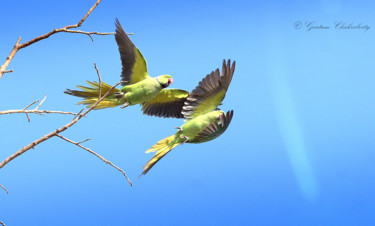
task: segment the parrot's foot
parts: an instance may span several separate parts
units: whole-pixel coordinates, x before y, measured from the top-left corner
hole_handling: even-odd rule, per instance
[[[183,136],[184,140],[185,139],[182,144],[184,144],[188,141],[188,137],[187,136]]]
[[[128,107],[130,104],[127,102],[125,103],[121,106],[122,109]]]
[[[123,92],[115,92],[114,95],[116,98],[122,98],[123,97],[125,93]]]
[[[184,130],[180,127],[175,127],[173,128],[178,129],[178,133],[180,133]]]

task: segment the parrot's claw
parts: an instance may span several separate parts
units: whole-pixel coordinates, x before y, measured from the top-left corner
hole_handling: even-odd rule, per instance
[[[129,105],[129,103],[128,102],[124,103],[121,107],[122,109],[128,107]]]
[[[180,133],[184,130],[180,127],[175,127],[173,128],[178,129],[178,133]]]
[[[115,92],[114,95],[116,98],[122,98],[123,97],[125,93],[123,92]]]
[[[183,136],[184,140],[185,139],[182,144],[184,144],[188,141],[188,137],[187,136]]]

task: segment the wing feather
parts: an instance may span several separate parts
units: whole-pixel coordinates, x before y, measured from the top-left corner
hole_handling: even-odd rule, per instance
[[[191,92],[186,100],[182,109],[182,113],[186,119],[190,119],[202,114],[215,110],[221,103],[225,97],[226,92],[230,84],[234,73],[235,67],[235,60],[232,65],[229,59],[227,63],[224,59],[222,66],[221,74],[219,68],[213,71],[200,81],[198,86]]]
[[[133,43],[125,32],[120,23],[116,17],[115,27],[116,25],[116,30],[115,39],[117,43],[119,50],[122,63],[121,84],[122,86],[136,83],[145,79],[148,77],[147,68],[147,63],[141,52],[139,50]]]
[[[225,132],[225,131],[228,127],[232,119],[234,111],[232,110],[228,111],[225,115],[221,115],[220,118],[220,123],[217,123],[216,121],[212,123],[200,132],[193,140],[189,140],[188,143],[200,143],[209,141],[214,139],[218,137]]]
[[[143,113],[150,116],[154,116],[167,118],[171,117],[176,118],[183,118],[181,111],[182,107],[188,96],[189,92],[184,90],[176,89],[163,89],[156,97],[142,104],[142,109]]]

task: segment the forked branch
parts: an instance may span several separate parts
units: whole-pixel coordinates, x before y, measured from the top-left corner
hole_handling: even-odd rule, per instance
[[[34,147],[43,142],[55,136],[62,137],[58,135],[72,126],[76,123],[83,117],[85,116],[92,110],[105,98],[112,92],[112,90],[120,84],[120,82],[118,82],[118,83],[111,87],[102,97],[98,98],[98,99],[89,109],[82,113],[78,113],[73,119],[72,121],[58,129],[55,130],[38,139],[24,147],[20,149],[16,152],[0,163],[0,169],[2,168],[11,161],[13,160],[27,151],[34,148]],[[128,178],[125,173],[117,167],[112,164],[110,164],[114,167],[124,173],[125,176],[131,185],[132,185],[131,181]],[[96,64],[95,65],[95,69],[96,67],[98,78],[99,76],[99,81],[101,81],[100,75],[98,69],[97,71]],[[109,164],[110,163],[103,158],[102,159],[102,160]]]
[[[24,114],[27,116],[28,122],[30,122],[30,119],[29,114],[35,114],[40,115],[51,114],[55,113],[55,114],[74,115],[76,115],[76,113],[71,112],[57,111],[43,110],[39,110],[39,108],[44,102],[45,101],[47,96],[46,95],[42,101],[38,100],[33,102],[24,108],[23,109],[13,110],[0,111],[0,115],[9,114],[23,113]],[[28,110],[29,107],[39,102],[40,102],[38,106],[37,106],[32,110]]]
[[[6,59],[4,63],[0,68],[0,78],[2,77],[4,73],[9,73],[14,71],[12,70],[6,70],[8,66],[14,57],[17,52],[18,51],[23,48],[24,48],[41,40],[49,38],[52,35],[60,32],[79,33],[83,34],[88,35],[91,39],[93,42],[92,34],[99,35],[112,35],[115,33],[108,33],[92,32],[88,32],[77,30],[69,30],[71,29],[80,27],[82,24],[91,13],[97,6],[101,1],[102,0],[97,0],[96,2],[85,15],[77,24],[73,25],[69,25],[62,28],[57,29],[53,29],[53,30],[45,34],[28,41],[21,44],[19,44],[21,39],[21,37],[19,37],[14,46],[11,52],[7,58]]]
[[[116,33],[112,32],[105,32],[107,33],[101,32],[88,32],[77,30],[70,30],[66,29],[61,31],[64,31],[62,32],[72,33],[76,33],[85,34],[89,36],[92,42],[94,41],[91,35],[93,34],[98,35],[113,35]]]
[[[87,151],[101,159],[105,163],[110,165],[122,173],[130,184],[131,186],[133,185],[131,181],[129,179],[125,172],[120,168],[115,165],[98,154],[90,149],[83,146],[80,144],[82,143],[88,140],[90,140],[89,139],[79,142],[75,142],[58,134],[56,136],[70,143],[74,144],[79,147]]]
[[[76,118],[69,123],[56,130],[49,133],[35,141],[20,149],[15,153],[0,163],[0,169],[2,168],[8,163],[17,157],[21,155],[27,151],[33,148],[39,144],[53,137],[69,128],[79,121],[80,119],[86,115],[99,104],[99,102],[109,95],[109,94],[114,88],[120,84],[120,82],[119,81],[116,85],[112,86],[110,90],[97,101],[96,103],[83,113],[78,115]]]

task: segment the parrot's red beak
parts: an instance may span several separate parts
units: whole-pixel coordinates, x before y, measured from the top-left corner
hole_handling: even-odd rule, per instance
[[[169,78],[168,83],[171,84],[173,83],[173,78]]]

